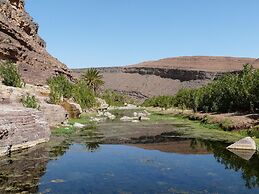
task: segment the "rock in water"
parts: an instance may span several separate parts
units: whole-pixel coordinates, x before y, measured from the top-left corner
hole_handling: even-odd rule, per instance
[[[249,150],[256,150],[256,144],[254,140],[250,137],[245,137],[247,138],[244,138],[227,147],[227,149],[234,149]]]
[[[241,158],[243,158],[243,159],[248,161],[249,160],[251,159],[254,154],[255,154],[256,150],[248,150],[234,149],[230,149],[228,150]]]

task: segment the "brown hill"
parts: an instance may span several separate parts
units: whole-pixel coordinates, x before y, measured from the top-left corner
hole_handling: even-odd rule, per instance
[[[142,100],[149,97],[159,95],[175,95],[179,89],[186,87],[188,88],[199,87],[210,82],[217,77],[227,72],[237,71],[241,70],[244,64],[249,63],[253,64],[257,68],[259,68],[259,60],[251,58],[220,57],[201,57],[196,56],[192,57],[182,57],[162,59],[157,61],[144,62],[139,64],[122,67],[100,68],[98,69],[103,73],[105,84],[104,88],[121,92]],[[78,77],[86,69],[78,69],[73,71],[74,76]]]
[[[0,0],[0,61],[5,60],[10,60],[17,63],[21,72],[22,76],[26,83],[38,84],[40,85],[45,83],[46,79],[51,76],[60,73],[66,74],[67,76],[71,77],[70,73],[65,65],[56,59],[51,56],[46,50],[46,45],[44,41],[39,37],[38,32],[38,26],[24,9],[24,0]]]
[[[209,56],[186,56],[184,57],[167,58],[155,61],[150,61],[141,63],[134,65],[131,66],[134,67],[143,67],[162,68],[175,69],[194,70],[198,70],[214,72],[223,72],[236,71],[241,70],[244,64],[248,63],[252,64],[257,68],[259,68],[259,59],[257,64],[256,62],[255,64],[256,59],[254,58],[245,58],[231,57]]]

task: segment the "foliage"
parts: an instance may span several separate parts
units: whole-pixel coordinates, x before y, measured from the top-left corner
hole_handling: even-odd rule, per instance
[[[52,78],[48,80],[48,84],[50,88],[51,91],[50,96],[50,102],[54,104],[57,104],[61,102],[63,98],[72,98],[74,99],[76,103],[80,104],[83,109],[86,108],[90,108],[94,106],[95,104],[95,97],[93,93],[86,84],[85,82],[81,81],[79,81],[75,84],[71,82],[63,75],[59,75],[57,76]]]
[[[163,107],[178,107],[183,109],[187,108],[195,111],[212,112],[231,112],[240,111],[244,112],[246,111],[253,112],[259,110],[259,70],[255,70],[250,64],[245,64],[242,72],[234,74],[227,74],[221,77],[209,84],[200,88],[196,89],[183,89],[178,92],[174,97],[158,97],[149,99],[142,104],[146,106],[148,105]]]
[[[81,81],[80,81],[73,85],[72,96],[76,103],[80,104],[81,108],[86,109],[84,108],[89,108],[93,107],[96,103],[95,96],[93,92],[89,89],[85,82]]]
[[[109,105],[114,106],[122,106],[127,102],[128,102],[126,97],[123,95],[116,92],[110,90],[106,90],[101,96],[101,98],[105,100]]]
[[[174,106],[175,100],[176,99],[172,96],[155,96],[157,97],[153,97],[146,100],[144,102],[142,105],[142,106],[151,107],[149,106],[158,107],[165,108],[169,108],[173,106]]]
[[[73,85],[64,75],[59,75],[57,76],[52,78],[47,81],[48,84],[50,88],[51,93],[50,94],[50,102],[54,104],[58,104],[62,99],[63,97],[66,98],[70,98],[72,97],[72,93]]]
[[[25,95],[22,99],[22,103],[24,107],[38,109],[39,107],[38,103],[35,97],[36,96],[30,96],[28,93],[26,97]]]
[[[2,78],[3,79],[2,82],[4,85],[15,87],[19,87],[20,88],[24,86],[24,84],[21,79],[21,76],[18,71],[17,67],[14,63],[10,62],[6,62],[0,65],[0,75]]]
[[[103,77],[97,69],[91,68],[87,70],[82,76],[82,80],[84,80],[87,86],[95,93],[96,93],[99,88],[104,84]]]

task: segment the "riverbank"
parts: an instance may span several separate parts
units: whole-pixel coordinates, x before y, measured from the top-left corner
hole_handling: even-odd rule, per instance
[[[152,114],[149,116],[150,120],[135,123],[131,122],[123,122],[118,118],[114,120],[109,120],[97,123],[89,121],[91,116],[87,115],[83,115],[80,119],[69,120],[72,127],[75,122],[87,125],[82,129],[78,129],[71,127],[62,127],[54,130],[52,134],[61,136],[65,135],[69,136],[78,135],[83,137],[90,141],[88,137],[91,135],[91,138],[100,143],[109,144],[142,144],[166,142],[171,141],[175,138],[194,139],[198,139],[214,141],[219,141],[227,143],[232,143],[239,140],[244,137],[248,136],[247,130],[239,130],[227,131],[222,129],[219,124],[206,122],[202,120],[191,120],[183,114],[176,114],[170,110],[152,109],[148,108],[147,110]],[[120,115],[124,114],[123,110],[118,110]],[[259,145],[259,139],[255,138],[257,145]],[[139,110],[132,110],[132,114],[136,111],[141,111]],[[127,112],[128,116],[131,113]]]

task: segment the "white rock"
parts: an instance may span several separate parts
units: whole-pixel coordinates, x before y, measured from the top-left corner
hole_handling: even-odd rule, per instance
[[[141,121],[137,120],[132,120],[132,123],[139,123]]]
[[[134,118],[126,116],[123,117],[119,119],[122,121],[132,121]]]
[[[85,127],[86,126],[80,123],[74,123],[73,127],[78,128],[80,129]]]
[[[247,138],[244,138],[227,147],[227,149],[235,149],[250,150],[256,150],[256,144],[254,140],[250,137],[245,137]]]
[[[144,121],[149,121],[151,119],[147,117],[141,117],[141,119],[139,120]]]

